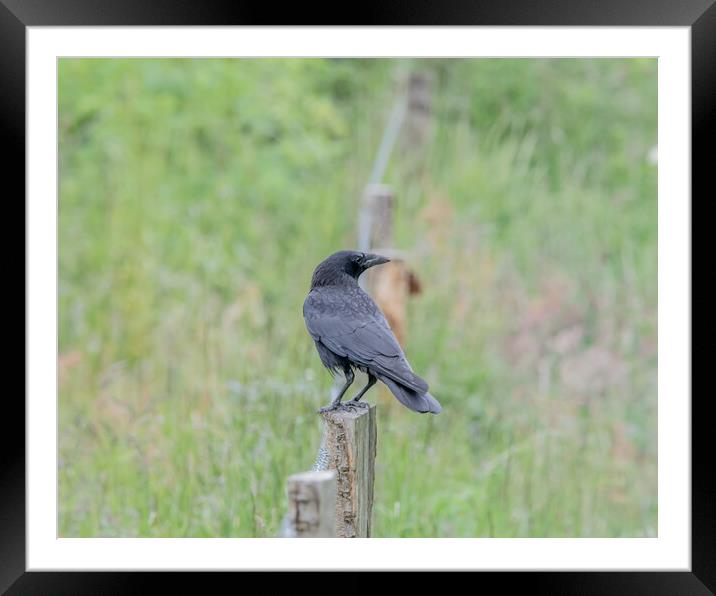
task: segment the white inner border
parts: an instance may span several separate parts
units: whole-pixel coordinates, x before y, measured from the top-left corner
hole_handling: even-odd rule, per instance
[[[467,27],[393,28],[208,27],[58,28],[30,27],[27,31],[27,222],[27,282],[29,311],[27,321],[27,570],[74,569],[361,569],[439,569],[690,570],[690,540],[690,28],[489,28]],[[57,345],[56,289],[57,285],[57,58],[64,56],[340,56],[351,57],[584,56],[658,56],[658,148],[659,297],[658,448],[658,538],[560,539],[358,539],[337,542],[333,539],[165,539],[57,538],[57,413],[56,409]]]

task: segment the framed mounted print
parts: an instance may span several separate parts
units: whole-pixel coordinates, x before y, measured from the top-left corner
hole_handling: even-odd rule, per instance
[[[7,447],[2,589],[67,593],[144,590],[154,577],[124,571],[500,571],[499,580],[549,593],[707,593],[714,588],[714,520],[703,407],[691,389],[691,196],[705,176],[713,110],[716,9],[707,1],[662,6],[517,3],[436,11],[422,5],[399,11],[387,8],[350,26],[305,13],[285,25],[259,11],[187,3],[169,8],[128,3],[102,8],[82,2],[2,2],[3,122],[10,145],[8,173],[25,189],[27,222],[26,403],[14,400],[16,422],[25,415],[27,440]]]

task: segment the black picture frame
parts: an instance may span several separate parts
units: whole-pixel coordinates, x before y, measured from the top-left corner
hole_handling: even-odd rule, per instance
[[[541,0],[507,0],[486,2],[422,1],[403,3],[386,1],[373,5],[352,5],[349,12],[329,12],[319,3],[280,6],[249,2],[221,3],[203,1],[139,0],[0,0],[0,119],[5,152],[6,180],[14,181],[20,194],[25,192],[25,91],[26,28],[31,26],[240,25],[450,25],[515,26],[691,26],[692,80],[692,197],[698,193],[706,200],[709,171],[713,166],[714,121],[716,113],[716,0]],[[690,572],[564,572],[482,573],[499,582],[500,590],[523,589],[546,594],[707,594],[716,592],[716,492],[711,481],[713,470],[706,404],[707,396],[692,394],[692,564]],[[99,572],[25,572],[25,498],[25,408],[19,392],[4,395],[5,428],[0,490],[0,590],[12,594],[148,593],[155,589],[170,590],[174,581],[184,592],[205,589],[206,574]],[[17,437],[7,433],[10,426],[21,429]],[[354,585],[368,587],[367,580],[358,579]]]

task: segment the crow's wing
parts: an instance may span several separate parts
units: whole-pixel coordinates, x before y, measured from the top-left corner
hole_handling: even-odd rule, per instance
[[[319,341],[335,353],[382,374],[419,393],[428,392],[428,384],[413,372],[399,344],[382,313],[371,299],[365,294],[346,297],[329,296],[311,291],[304,305],[304,317],[308,331],[315,341]]]

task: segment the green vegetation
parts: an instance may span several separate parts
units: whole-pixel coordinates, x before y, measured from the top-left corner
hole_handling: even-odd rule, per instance
[[[657,531],[656,435],[657,171],[649,157],[656,143],[656,60],[213,60],[64,59],[59,66],[60,190],[60,455],[60,536],[275,536],[285,511],[285,476],[311,467],[321,434],[314,410],[327,402],[331,379],[321,366],[300,314],[313,267],[333,250],[355,246],[357,206],[401,75],[410,67],[431,72],[434,83],[431,141],[418,157],[399,144],[385,178],[397,192],[396,245],[411,252],[423,290],[410,301],[406,352],[445,408],[438,417],[413,415],[374,390],[368,400],[380,402],[374,530],[377,536],[654,536]]]

